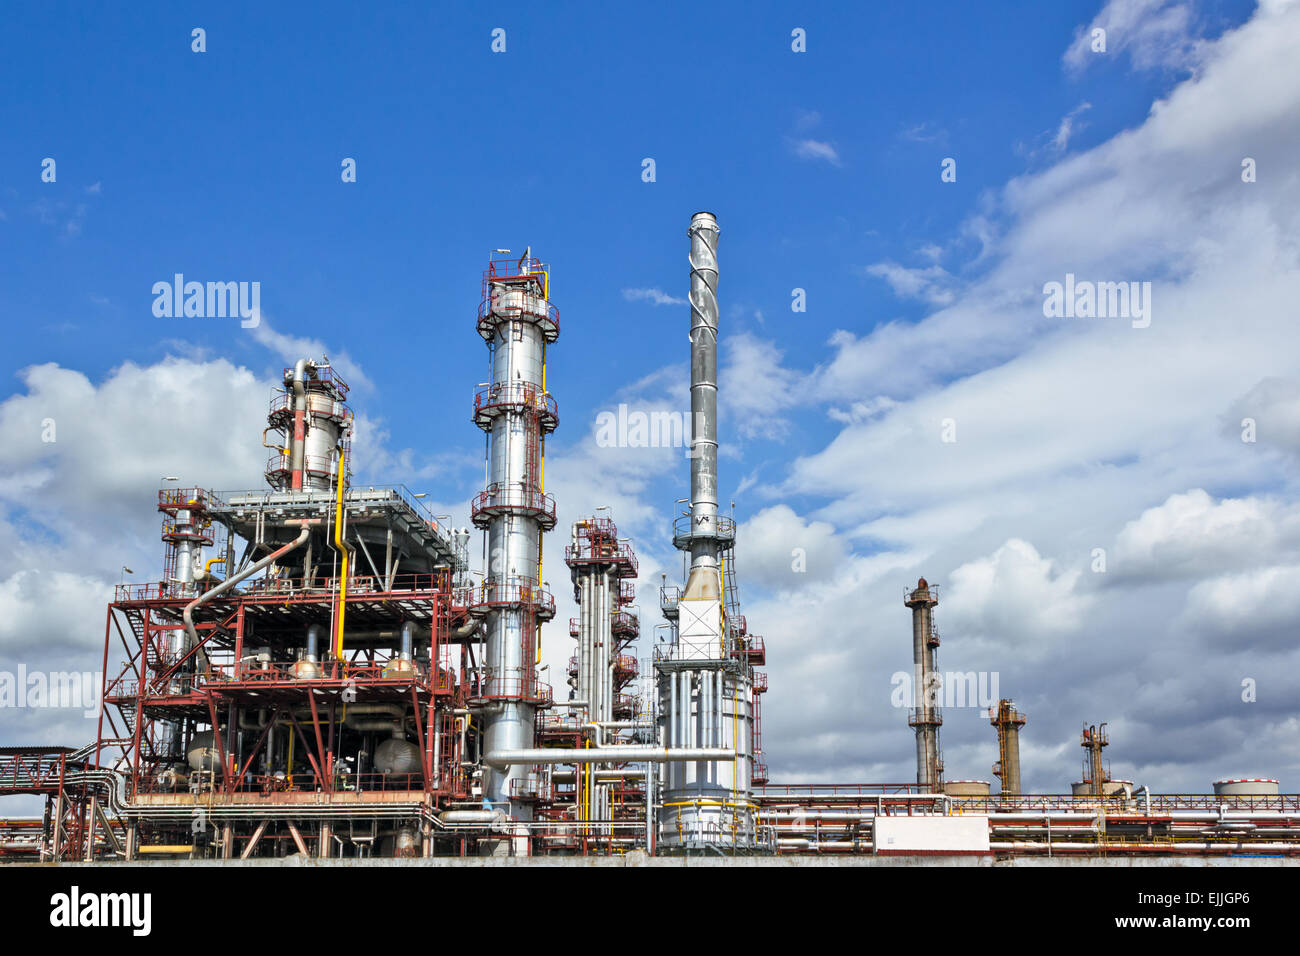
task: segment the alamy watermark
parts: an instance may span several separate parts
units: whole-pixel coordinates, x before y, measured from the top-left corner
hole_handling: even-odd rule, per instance
[[[891,705],[896,708],[940,707],[947,708],[959,708],[972,707],[984,709],[997,706],[1000,696],[999,672],[931,672],[921,695],[917,696],[914,686],[918,679],[911,672],[899,671],[891,676]]]
[[[686,457],[693,458],[692,445],[691,416],[690,412],[629,410],[628,404],[619,404],[617,411],[601,411],[596,418],[596,442],[599,447],[640,448],[686,448]]]
[[[1147,328],[1151,321],[1152,282],[1123,281],[1115,282],[1098,282],[1076,279],[1073,273],[1067,273],[1064,282],[1049,281],[1043,285],[1043,316],[1050,318],[1132,318],[1132,328]]]
[[[153,314],[160,318],[182,317],[211,318],[241,317],[241,327],[254,328],[260,324],[260,281],[220,282],[185,281],[183,274],[177,273],[171,282],[159,281],[153,284],[152,293],[155,297],[153,305]]]
[[[16,672],[0,671],[0,709],[11,708],[81,708],[85,717],[98,716],[102,705],[102,674],[91,672],[63,672],[29,671],[25,664],[19,664]]]

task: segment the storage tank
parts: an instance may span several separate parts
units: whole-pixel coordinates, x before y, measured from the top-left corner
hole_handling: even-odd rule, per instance
[[[1116,779],[1103,781],[1103,795],[1108,796],[1131,795],[1134,785],[1133,781]],[[1071,783],[1072,794],[1077,797],[1094,795],[1092,791],[1092,783],[1088,781]]]
[[[373,763],[374,767],[378,772],[388,774],[414,774],[421,771],[420,751],[417,745],[401,738],[387,738],[376,747]]]
[[[218,765],[218,754],[214,742],[213,732],[209,729],[195,733],[192,738],[186,754],[190,769],[194,771],[211,771]]]
[[[944,792],[950,797],[986,797],[990,795],[991,785],[989,781],[977,780],[951,780],[944,783]]]
[[[1212,782],[1215,796],[1277,796],[1279,792],[1279,781],[1271,778],[1227,778]]]

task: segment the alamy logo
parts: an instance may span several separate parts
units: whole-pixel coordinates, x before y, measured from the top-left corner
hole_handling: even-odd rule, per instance
[[[183,317],[210,318],[241,317],[241,327],[252,328],[260,324],[260,281],[212,282],[185,281],[183,274],[177,273],[171,282],[161,281],[153,283],[152,292],[154,296],[153,313],[156,317]]]
[[[986,710],[997,705],[999,700],[1000,672],[931,672],[925,680],[905,671],[898,671],[891,676],[891,705],[897,708],[939,707],[950,708],[974,707]]]
[[[50,926],[62,928],[95,927],[130,927],[136,937],[150,935],[152,899],[150,893],[82,893],[77,885],[73,885],[68,893],[56,893],[51,898]]]
[[[1067,273],[1064,282],[1049,281],[1043,287],[1043,316],[1050,318],[1132,318],[1132,328],[1147,328],[1151,321],[1151,281],[1096,282],[1085,280],[1076,281],[1074,273]]]
[[[0,708],[81,708],[85,717],[98,716],[101,705],[100,693],[102,685],[101,675],[91,672],[62,672],[28,671],[26,665],[20,663],[16,672],[0,671]]]
[[[630,411],[627,404],[619,404],[617,412],[603,411],[598,413],[596,421],[596,442],[599,447],[646,448],[682,447],[687,448],[686,457],[693,457],[691,445],[690,413],[667,411]]]

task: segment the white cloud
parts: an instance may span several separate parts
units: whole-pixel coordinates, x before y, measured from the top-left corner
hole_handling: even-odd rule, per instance
[[[351,359],[346,351],[329,349],[319,338],[292,335],[276,331],[264,310],[258,325],[250,327],[254,339],[278,356],[289,367],[302,358],[320,359],[327,356],[332,366],[337,368],[351,388],[373,391],[375,386],[359,364]]]
[[[948,616],[963,634],[990,635],[1013,644],[1028,644],[1035,640],[1045,641],[1057,636],[1077,632],[1082,626],[1084,613],[1093,599],[1078,592],[1079,570],[1062,571],[1027,541],[1011,539],[990,555],[962,565],[950,572],[951,589],[944,599]]]
[[[1300,381],[1293,378],[1269,377],[1261,380],[1246,394],[1233,404],[1224,418],[1223,433],[1234,440],[1243,440],[1248,434],[1248,429],[1253,431],[1254,440],[1264,447],[1276,447],[1292,455],[1300,456]]]
[[[803,377],[783,366],[783,352],[770,341],[742,332],[719,338],[720,363],[719,384],[720,414],[725,418],[730,429],[743,438],[763,437],[778,440],[786,435],[790,426],[781,413],[801,401]]]
[[[1300,620],[1300,563],[1226,575],[1197,583],[1189,592],[1186,609],[1179,622],[1190,631],[1199,632],[1222,647],[1230,649],[1277,648],[1294,649],[1297,624]]]
[[[1059,152],[1067,149],[1070,140],[1084,125],[1077,120],[1081,114],[1091,108],[1091,103],[1084,102],[1073,110],[1063,118],[1052,140],[1052,148]]]
[[[802,589],[830,579],[840,570],[840,565],[846,554],[845,544],[836,535],[834,527],[827,522],[805,520],[787,505],[782,504],[763,509],[741,524],[736,534],[743,547],[744,577],[746,584],[780,592]]]
[[[825,161],[834,166],[841,166],[841,161],[838,151],[831,143],[812,139],[797,140],[793,145],[794,153],[801,159]]]
[[[672,296],[657,288],[624,288],[621,293],[626,301],[648,301],[657,306],[662,305],[687,305],[687,299]]]
[[[959,232],[980,242],[981,257],[946,278],[920,270],[889,269],[902,292],[924,297],[933,278],[952,296],[919,320],[832,335],[829,358],[801,381],[844,427],[823,448],[795,459],[785,477],[755,489],[772,500],[814,501],[800,521],[830,523],[838,540],[853,542],[834,584],[750,603],[750,625],[766,634],[774,671],[764,723],[805,728],[799,740],[769,736],[773,768],[820,779],[879,762],[892,769],[877,777],[906,778],[911,763],[904,720],[888,708],[875,678],[910,663],[900,591],[920,575],[944,586],[939,612],[945,669],[999,671],[1003,690],[1031,713],[1027,736],[1044,763],[1025,763],[1031,788],[1059,793],[1073,777],[1079,721],[1111,720],[1115,772],[1169,790],[1204,791],[1215,775],[1236,767],[1274,776],[1300,773],[1298,747],[1281,743],[1300,697],[1295,492],[1291,455],[1300,449],[1300,393],[1290,350],[1292,305],[1300,294],[1300,179],[1287,174],[1242,184],[1237,152],[1282,170],[1300,150],[1300,81],[1290,64],[1300,43],[1300,7],[1271,10],[1195,50],[1196,73],[1173,88],[1140,125],[994,191]],[[1098,320],[1044,320],[1041,288],[1069,272],[1087,279],[1153,282],[1151,327]],[[950,776],[984,776],[993,756],[987,723],[950,714],[944,726]],[[1178,63],[1176,32],[1153,32],[1132,52],[1136,63]],[[1241,681],[1254,676],[1264,689],[1257,704],[1242,704]],[[1097,546],[1111,550],[1107,574],[1093,574],[1090,555]],[[1244,417],[1256,418],[1258,443],[1240,440]],[[805,710],[803,701],[840,700],[841,708]],[[942,441],[944,419],[955,422],[956,442]],[[983,753],[987,762],[973,770],[961,762]],[[853,728],[872,743],[853,745]]]
[[[880,278],[887,282],[897,297],[919,299],[934,305],[947,305],[955,299],[951,288],[954,280],[941,266],[934,265],[923,268],[908,268],[892,261],[885,261],[868,266],[863,269],[864,274]]]
[[[1135,69],[1168,68],[1187,68],[1195,65],[1203,45],[1195,31],[1196,26],[1192,5],[1184,0],[1110,0],[1090,24],[1077,30],[1073,41],[1062,58],[1069,69],[1079,71],[1096,60],[1128,53]],[[1103,53],[1093,52],[1093,30],[1105,29],[1107,50]]]
[[[1115,554],[1107,572],[1126,578],[1164,578],[1199,577],[1221,573],[1224,569],[1261,566],[1286,556],[1300,557],[1300,504],[1289,505],[1274,499],[1254,497],[1214,500],[1204,489],[1194,489],[1186,493],[1172,495],[1162,504],[1147,510],[1125,526],[1117,537]]]

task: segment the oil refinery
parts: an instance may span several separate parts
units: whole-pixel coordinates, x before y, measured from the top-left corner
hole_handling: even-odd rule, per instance
[[[1110,776],[1106,723],[1084,724],[1080,779],[1055,794],[1023,793],[1020,742],[1033,724],[1005,697],[989,710],[987,779],[945,780],[936,661],[940,588],[922,578],[903,592],[911,618],[913,686],[921,692],[905,718],[916,739],[914,783],[771,783],[762,748],[761,703],[768,688],[767,647],[741,611],[737,524],[719,503],[718,351],[719,225],[713,213],[698,212],[689,223],[690,450],[688,507],[664,532],[683,555],[685,578],[658,591],[667,639],[645,648],[636,604],[637,554],[607,510],[573,502],[586,517],[558,530],[556,501],[546,487],[546,443],[561,421],[547,373],[550,350],[563,344],[550,267],[531,254],[489,259],[473,323],[490,356],[491,380],[477,388],[467,417],[486,435],[485,485],[469,507],[472,529],[447,526],[404,486],[354,485],[350,385],[324,356],[301,356],[272,395],[261,442],[270,451],[262,488],[167,487],[157,493],[162,550],[157,582],[120,584],[107,611],[102,654],[103,692],[97,739],[81,746],[0,747],[0,794],[44,797],[45,817],[0,821],[0,862],[457,860],[604,857],[677,860],[699,857],[917,862],[942,857],[985,862],[1085,858],[1094,863],[1184,859],[1300,858],[1300,798],[1269,778],[1217,780],[1212,793],[1168,796]],[[543,680],[542,628],[557,615],[543,566],[543,539],[567,533],[565,560],[579,613],[567,627],[575,643],[559,690]],[[905,613],[896,607],[900,655],[905,654]],[[771,661],[779,681],[783,664],[779,634]]]

